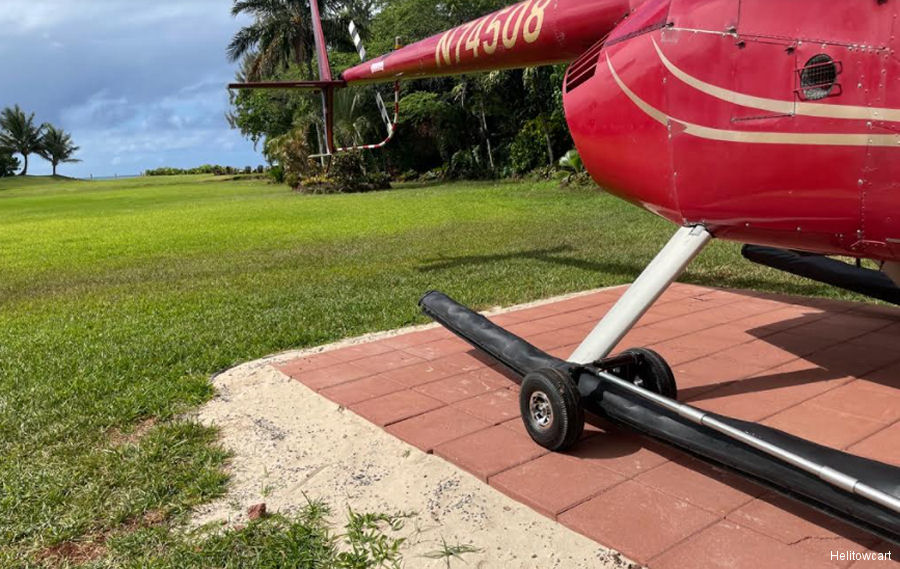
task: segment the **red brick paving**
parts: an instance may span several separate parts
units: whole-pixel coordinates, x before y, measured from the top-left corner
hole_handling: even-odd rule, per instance
[[[331,400],[346,407],[358,403],[404,390],[405,386],[380,375],[349,382],[321,390],[320,393]]]
[[[829,551],[870,550],[879,540],[859,530],[832,519],[803,505],[781,496],[767,495],[746,505],[728,515],[728,521],[741,525],[773,539],[785,545],[796,545],[798,549],[808,551],[810,556],[840,566],[849,564],[830,559]]]
[[[461,353],[438,359],[414,364],[410,366],[388,371],[382,374],[385,377],[411,388],[449,377],[484,368],[486,364],[464,353]]]
[[[351,410],[379,426],[387,426],[444,407],[442,402],[413,391],[405,390],[349,406]]]
[[[350,362],[346,363],[339,363],[331,366],[300,372],[299,377],[301,377],[304,384],[313,389],[320,390],[370,376],[371,374],[367,368]]]
[[[900,423],[894,423],[892,426],[877,433],[865,439],[861,442],[849,448],[852,453],[865,457],[883,461],[891,464],[900,465]]]
[[[547,450],[534,443],[526,433],[519,433],[501,426],[495,426],[443,444],[434,449],[435,454],[459,466],[484,481],[499,473],[547,454]]]
[[[460,339],[456,338],[450,338],[424,344],[417,345],[405,348],[404,351],[415,356],[428,360],[433,360],[438,359],[444,356],[465,352],[471,349],[469,345]]]
[[[827,557],[814,557],[804,550],[784,544],[761,534],[749,531],[745,527],[725,521],[721,521],[695,534],[657,558],[651,565],[656,569],[683,569],[693,567],[701,567],[720,569],[756,569],[778,567],[784,567],[794,569],[813,569],[834,568],[839,566],[831,564]]]
[[[387,427],[388,432],[426,452],[430,452],[439,445],[485,429],[491,425],[487,423],[471,417],[461,418],[464,414],[452,407],[443,406],[435,410],[393,424]]]
[[[886,551],[891,547],[787,499],[771,495],[756,485],[592,417],[581,444],[569,454],[548,454],[528,439],[518,415],[518,385],[494,363],[442,328],[433,328],[309,356],[279,366],[286,374],[423,450],[435,453],[537,511],[640,562],[655,568],[866,567],[874,565],[829,559],[831,550]],[[674,366],[682,400],[712,411],[765,423],[859,455],[900,465],[900,334],[900,312],[896,308],[711,289],[681,283],[671,288],[619,347],[648,346],[661,352]],[[616,288],[499,315],[491,319],[553,354],[565,358],[625,289]]]
[[[482,368],[477,370],[446,378],[418,386],[414,390],[449,404],[470,399],[497,390],[506,388],[510,378],[493,368]]]
[[[762,488],[733,474],[724,472],[698,460],[686,457],[677,457],[674,461],[667,462],[658,467],[637,476],[635,480],[663,492],[680,498],[691,504],[724,517],[733,511],[750,502],[764,493]]]
[[[454,407],[466,413],[491,424],[497,425],[513,419],[520,416],[518,397],[515,391],[510,389],[500,389],[486,394],[468,399],[455,403]]]
[[[629,433],[625,433],[617,429],[606,430],[602,429],[599,433],[581,442],[576,448],[571,451],[572,455],[589,462],[597,463],[626,477],[632,478],[665,464],[671,456],[675,456],[674,452],[660,444]]]
[[[563,512],[592,498],[604,491],[625,481],[625,477],[595,463],[565,454],[551,453],[520,465],[498,474],[492,478],[491,485],[513,498],[549,517],[554,518]]]
[[[862,440],[885,428],[887,424],[865,417],[841,412],[809,402],[805,402],[781,412],[765,420],[763,424],[803,437],[819,444],[842,449]]]
[[[718,515],[694,506],[678,498],[632,480],[627,480],[585,503],[563,513],[558,517],[559,521],[575,530],[620,552],[630,558],[643,561],[649,560],[720,519]]]
[[[382,354],[393,350],[392,346],[379,342],[377,343],[369,343],[346,347],[329,352],[330,355],[338,361],[348,362]]]

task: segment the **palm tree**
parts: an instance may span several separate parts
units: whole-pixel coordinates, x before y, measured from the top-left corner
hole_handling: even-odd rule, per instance
[[[308,0],[235,0],[232,9],[232,15],[236,16],[246,14],[253,16],[254,22],[238,31],[227,48],[228,59],[233,62],[240,60],[244,55],[255,52],[249,74],[251,80],[256,80],[290,64],[305,65],[311,69],[311,57],[314,47],[312,41],[312,29],[310,25],[310,9]]]
[[[478,121],[481,134],[484,140],[490,165],[492,171],[496,170],[493,147],[490,134],[490,130],[487,119],[487,104],[492,103],[497,99],[504,102],[503,91],[503,81],[508,76],[501,71],[494,71],[489,73],[473,76],[467,76],[460,78],[451,92],[452,97],[459,102],[464,109],[471,111]],[[471,110],[467,105],[467,100],[472,102]]]
[[[232,16],[244,14],[252,16],[255,22],[237,31],[226,50],[230,62],[237,62],[247,55],[252,55],[249,69],[245,71],[249,80],[256,81],[292,64],[305,67],[311,78],[313,72],[312,63],[315,50],[311,21],[310,0],[233,0]],[[350,19],[354,20],[364,36],[373,15],[381,7],[381,0],[318,0],[322,11],[323,26],[329,46],[350,50],[354,49],[347,30]]]
[[[24,166],[20,175],[27,175],[29,155],[40,150],[42,137],[42,127],[35,126],[33,113],[29,116],[18,106],[12,108],[6,107],[0,114],[0,146],[22,155],[24,159]]]
[[[72,141],[71,136],[62,129],[58,129],[52,125],[47,124],[43,126],[44,132],[38,152],[41,156],[52,164],[53,170],[53,176],[57,176],[57,168],[60,163],[76,163],[81,161],[72,157],[80,148],[74,145]]]

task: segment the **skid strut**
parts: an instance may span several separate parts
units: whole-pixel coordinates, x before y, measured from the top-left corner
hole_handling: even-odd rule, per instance
[[[713,237],[703,226],[682,227],[591,333],[570,357],[571,363],[586,364],[600,360],[610,354],[615,347],[633,327],[652,305],[683,272],[693,259],[702,251]]]

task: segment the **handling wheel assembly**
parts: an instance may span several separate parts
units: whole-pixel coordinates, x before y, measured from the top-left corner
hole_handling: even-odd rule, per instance
[[[520,397],[520,409],[526,429],[533,440],[544,448],[553,451],[561,451],[569,449],[577,443],[584,429],[584,413],[578,388],[566,370],[559,369],[541,369],[526,375],[521,386]]]
[[[584,428],[584,412],[578,386],[567,369],[561,368],[546,368],[527,374],[522,383],[520,394],[520,410],[527,432],[536,443],[551,451],[564,451],[572,448],[579,440]],[[594,364],[597,368],[611,373],[639,387],[671,399],[677,399],[677,387],[673,372],[663,357],[655,351],[642,348],[635,348]]]
[[[677,400],[677,385],[672,369],[662,356],[653,350],[642,348],[634,348],[626,351],[615,359],[625,362],[619,366],[615,361],[602,362],[597,366],[642,388],[673,400]]]

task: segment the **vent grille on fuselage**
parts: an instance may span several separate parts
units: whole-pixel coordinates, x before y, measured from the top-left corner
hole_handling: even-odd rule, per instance
[[[566,82],[566,93],[570,92],[594,77],[598,61],[599,54],[605,44],[606,37],[592,47],[583,55],[572,64],[568,70]]]
[[[841,71],[839,65],[829,56],[822,53],[811,58],[800,71],[801,94],[804,100],[820,100],[840,93],[840,88],[837,82],[837,78]]]

